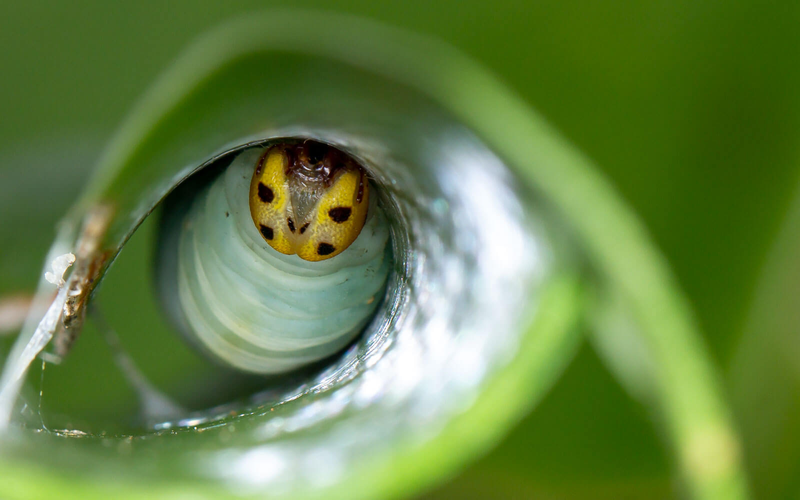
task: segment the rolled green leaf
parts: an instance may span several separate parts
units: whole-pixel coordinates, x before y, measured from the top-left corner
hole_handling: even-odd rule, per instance
[[[105,152],[87,190],[65,220],[53,255],[72,249],[78,258],[67,285],[80,286],[63,319],[79,327],[86,304],[128,239],[157,205],[182,181],[235,150],[276,137],[309,137],[343,146],[375,167],[376,180],[401,207],[394,215],[402,242],[389,301],[406,297],[420,309],[434,304],[445,310],[464,301],[465,325],[447,317],[443,328],[409,328],[418,335],[420,355],[413,358],[402,342],[403,325],[388,307],[380,318],[386,330],[385,356],[370,349],[371,332],[328,371],[265,404],[252,404],[226,415],[203,414],[124,435],[85,434],[76,430],[51,434],[18,430],[0,447],[0,496],[60,497],[175,498],[189,494],[204,498],[252,496],[262,498],[375,498],[408,495],[436,481],[488,448],[525,412],[533,407],[571,358],[579,341],[575,325],[583,313],[583,286],[597,287],[615,296],[639,326],[635,331],[652,358],[654,386],[679,467],[696,499],[746,498],[738,444],[693,320],[664,263],[639,224],[590,163],[489,74],[449,47],[356,19],[298,12],[269,12],[230,23],[202,38],[158,81],[131,114]],[[415,277],[431,271],[415,255],[437,255],[429,262],[454,262],[459,273],[440,275],[447,287],[413,287]],[[427,247],[415,246],[436,236],[437,213],[452,231]],[[582,276],[577,262],[585,256],[596,275]],[[472,259],[479,263],[472,282],[464,264]],[[519,278],[520,293],[508,295],[513,275]],[[414,214],[426,214],[415,231]],[[490,311],[508,311],[508,316],[492,316]]]

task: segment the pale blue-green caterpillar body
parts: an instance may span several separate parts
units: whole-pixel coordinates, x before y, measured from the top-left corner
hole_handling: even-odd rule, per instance
[[[311,263],[295,255],[285,255],[272,248],[259,232],[251,217],[248,196],[255,166],[265,149],[256,147],[241,152],[221,174],[186,201],[187,210],[175,223],[166,223],[161,231],[177,231],[177,235],[163,237],[158,252],[174,254],[174,271],[160,280],[165,304],[184,335],[210,357],[226,366],[250,373],[271,374],[287,372],[334,354],[351,342],[369,322],[382,299],[392,261],[389,228],[386,218],[375,197],[371,198],[367,219],[359,236],[348,248],[331,259]]]

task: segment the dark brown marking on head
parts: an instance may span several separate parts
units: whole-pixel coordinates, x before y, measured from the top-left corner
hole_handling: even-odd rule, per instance
[[[364,195],[364,186],[365,178],[363,171],[362,171],[360,176],[359,179],[359,184],[357,193],[356,200],[357,203],[361,203],[363,201]]]
[[[287,145],[282,148],[287,160],[286,163],[285,174],[288,175],[293,171],[297,162],[297,154],[295,148]]]
[[[306,140],[300,143],[286,146],[286,150],[289,160],[286,172],[287,176],[294,176],[309,184],[322,185],[328,187],[332,185],[338,172],[352,165],[353,161],[347,154],[327,144],[311,140]]]
[[[304,233],[307,229],[308,228],[310,223],[306,222],[300,229],[300,234],[304,234]]]
[[[329,255],[335,251],[335,247],[329,243],[325,243],[323,242],[318,245],[317,251],[318,255],[325,256],[325,255]]]
[[[274,193],[271,188],[260,182],[257,188],[258,192],[258,196],[263,203],[271,203],[274,198]]]
[[[225,213],[226,218],[229,217],[229,213],[227,210]]]
[[[266,150],[260,157],[257,163],[256,169],[255,172],[256,177],[260,176],[263,170],[263,166],[269,150]]]
[[[333,221],[337,223],[343,223],[347,221],[350,217],[352,211],[351,207],[336,207],[329,210],[328,214]]]
[[[266,240],[272,240],[274,236],[273,229],[262,224],[260,226],[260,231]]]
[[[329,146],[325,144],[314,141],[307,141],[303,144],[307,159],[310,164],[315,165],[323,161],[327,154],[328,154]]]
[[[287,224],[291,232],[294,233],[295,231],[295,226],[293,221],[292,218],[287,218]]]

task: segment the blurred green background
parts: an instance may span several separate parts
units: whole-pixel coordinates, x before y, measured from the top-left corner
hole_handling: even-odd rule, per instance
[[[796,297],[796,222],[790,209],[797,188],[800,147],[800,5],[788,2],[707,1],[598,2],[586,1],[403,1],[194,2],[145,0],[134,2],[45,2],[5,3],[0,18],[0,169],[14,169],[14,158],[34,145],[46,143],[64,150],[66,166],[81,158],[89,165],[139,95],[192,38],[226,18],[268,5],[317,7],[364,16],[448,41],[490,68],[599,165],[646,224],[691,301],[734,408],[755,493],[758,498],[800,497],[800,426],[794,425],[800,412],[794,358],[777,354],[800,352],[791,315]],[[588,342],[546,400],[493,452],[424,498],[443,498],[673,498],[680,491],[667,448],[645,408],[625,393]],[[28,223],[27,214],[6,212],[0,232],[0,291],[32,288],[51,233]],[[18,192],[0,170],[0,198],[25,197],[52,217],[70,201],[63,188],[72,171],[59,178],[42,177],[42,191]]]

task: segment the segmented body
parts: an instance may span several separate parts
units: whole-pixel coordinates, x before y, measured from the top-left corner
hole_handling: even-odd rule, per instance
[[[226,365],[248,372],[269,374],[285,372],[332,355],[350,343],[370,321],[383,296],[392,260],[388,223],[375,198],[370,199],[366,178],[360,169],[334,169],[321,196],[313,193],[304,210],[302,200],[292,207],[302,208],[286,212],[292,194],[291,179],[281,184],[266,176],[271,163],[283,167],[269,175],[286,175],[283,150],[252,148],[241,153],[221,174],[202,190],[177,195],[190,197],[185,214],[161,232],[177,231],[178,238],[164,238],[163,256],[176,255],[175,277],[167,281],[161,295],[175,303],[176,314],[170,314],[187,338],[212,358]],[[256,186],[266,179],[273,193],[271,213],[294,217],[294,234],[285,218],[267,220],[275,225],[272,239],[265,238],[264,231],[255,225],[252,213],[254,175],[259,175]],[[349,226],[332,221],[330,213],[343,199],[354,203]],[[336,251],[317,259],[314,254],[322,241],[337,245]],[[331,190],[348,182],[354,192],[343,198]],[[358,179],[364,182],[361,209],[358,204]],[[325,228],[350,228],[344,237]],[[274,245],[284,241],[296,255]],[[309,225],[302,234],[298,221]],[[262,165],[261,172],[255,174],[256,165]]]

